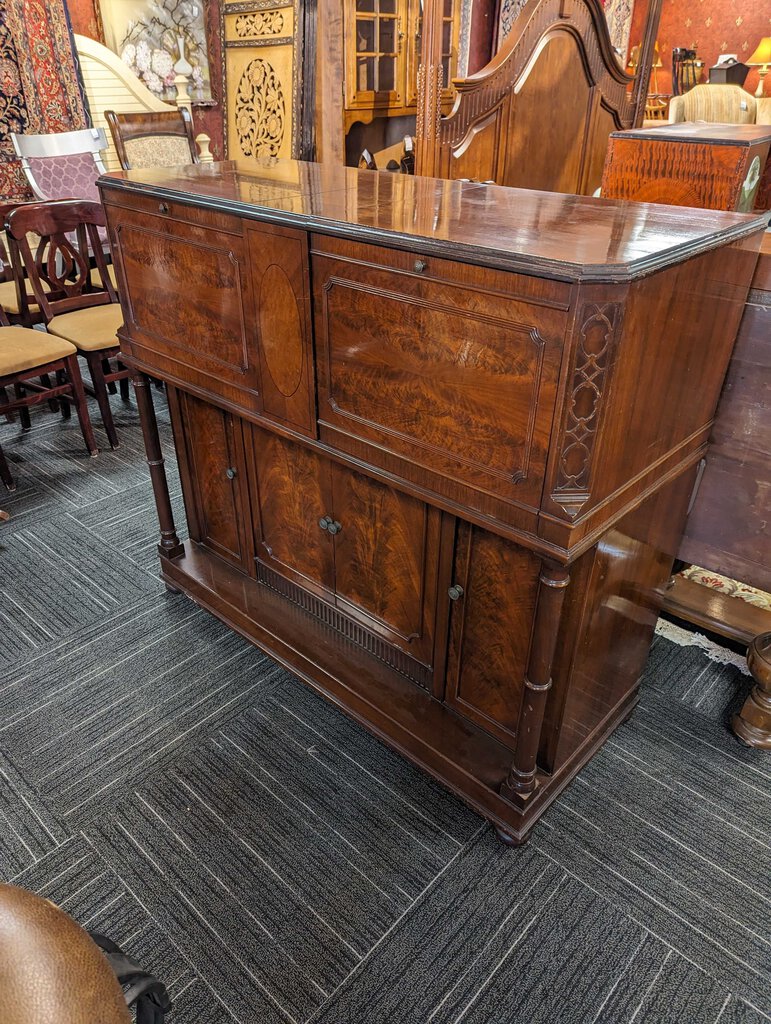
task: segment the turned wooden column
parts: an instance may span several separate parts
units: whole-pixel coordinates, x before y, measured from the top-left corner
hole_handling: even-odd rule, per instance
[[[543,560],[540,573],[536,612],[525,680],[525,686],[518,724],[514,759],[508,776],[501,786],[501,795],[510,798],[527,798],[536,788],[536,762],[548,692],[552,684],[552,667],[565,592],[569,581],[569,572],[563,567]]]
[[[183,554],[184,548],[176,533],[168,486],[154,406],[147,376],[136,372],[132,377],[134,386],[146,452],[146,459],[149,467],[155,502],[160,526],[161,538],[157,549],[161,555],[170,558]]]
[[[733,731],[742,742],[750,746],[763,749],[771,749],[771,633],[765,633],[756,637],[749,646],[747,658],[748,667],[756,684],[744,704],[739,714],[735,716],[732,723]]]

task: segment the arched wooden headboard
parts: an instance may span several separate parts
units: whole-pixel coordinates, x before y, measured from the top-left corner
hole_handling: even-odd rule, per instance
[[[590,194],[600,185],[609,132],[635,126],[644,109],[638,98],[647,91],[647,82],[636,82],[621,68],[612,48],[601,0],[529,0],[514,24],[502,48],[490,64],[472,76],[454,82],[458,94],[451,114],[442,118],[433,99],[441,88],[441,66],[425,65],[421,70],[422,101],[417,126],[417,173],[455,179],[492,180],[499,184],[567,193]]]

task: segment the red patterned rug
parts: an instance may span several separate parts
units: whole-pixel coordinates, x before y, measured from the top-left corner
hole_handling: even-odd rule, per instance
[[[0,0],[0,198],[23,198],[29,193],[8,136],[10,132],[38,133],[62,131],[85,127],[87,123],[67,14],[65,0]]]

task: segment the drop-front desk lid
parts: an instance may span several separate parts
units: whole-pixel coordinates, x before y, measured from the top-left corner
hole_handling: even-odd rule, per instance
[[[618,281],[634,279],[722,244],[748,237],[764,227],[765,217],[552,193],[349,168],[340,165],[271,159],[132,170],[107,174],[98,180],[108,195],[118,189],[233,214],[480,265],[567,280]],[[760,238],[749,244],[756,249]]]

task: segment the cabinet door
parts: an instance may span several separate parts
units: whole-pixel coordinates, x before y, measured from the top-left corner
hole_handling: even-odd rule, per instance
[[[334,538],[318,524],[332,509],[329,462],[311,450],[254,426],[251,432],[252,455],[255,469],[253,486],[257,540],[256,553],[259,577],[262,565],[316,593],[330,595],[334,587]]]
[[[513,744],[521,704],[540,570],[540,560],[531,552],[468,524],[460,524],[457,537],[453,584],[463,592],[452,603],[447,671],[446,702],[506,743]]]
[[[335,592],[338,607],[426,665],[432,662],[439,541],[440,513],[419,500],[352,470],[335,464],[331,466],[334,516],[341,529],[335,535]]]
[[[251,530],[247,527],[250,519],[241,421],[210,404],[183,392],[169,388],[169,401],[181,458],[180,465],[189,530],[192,538],[210,548],[222,557],[248,572],[252,572]]]

